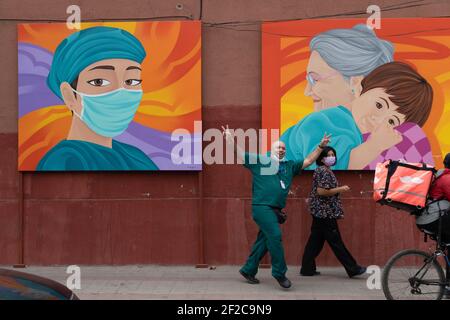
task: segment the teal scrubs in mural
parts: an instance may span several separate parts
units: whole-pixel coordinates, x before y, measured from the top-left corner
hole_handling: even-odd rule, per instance
[[[63,140],[55,146],[42,158],[37,167],[36,171],[70,171],[103,170],[158,170],[158,168],[149,157],[136,147],[127,144],[112,140],[112,148],[105,147],[100,145],[84,141],[74,140]]]
[[[352,149],[362,144],[363,140],[362,134],[357,126],[351,113],[348,109],[342,106],[337,107],[331,108],[312,113],[308,115],[295,125],[286,130],[280,139],[286,144],[286,159],[298,161],[305,158],[316,149],[322,138],[325,132],[331,135],[332,143],[329,145],[336,149],[338,160],[337,164],[331,168],[347,170]],[[307,169],[316,169],[315,163]]]

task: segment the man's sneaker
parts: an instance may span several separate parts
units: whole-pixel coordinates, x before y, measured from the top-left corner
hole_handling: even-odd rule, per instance
[[[291,287],[291,283],[289,279],[287,277],[284,277],[280,278],[275,278],[278,282],[280,286],[286,289],[290,288]]]
[[[314,273],[304,273],[300,272],[300,275],[303,276],[317,276],[321,274],[320,272],[316,271],[312,272]]]
[[[240,270],[239,273],[246,279],[248,283],[253,284],[258,284],[261,282],[258,279],[253,276],[250,275]]]
[[[364,274],[365,272],[366,274],[367,268],[365,267],[360,267],[359,271],[351,275],[348,276],[351,278]]]

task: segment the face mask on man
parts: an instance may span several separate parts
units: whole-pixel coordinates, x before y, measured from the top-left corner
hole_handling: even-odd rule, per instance
[[[120,88],[119,89],[102,94],[93,95],[81,93],[73,89],[71,89],[82,97],[82,109],[81,116],[74,112],[89,128],[99,135],[107,137],[114,137],[124,132],[133,119],[143,95],[143,90],[131,90]]]
[[[334,165],[336,161],[336,158],[333,156],[329,156],[324,158],[324,164],[329,167],[330,167]]]

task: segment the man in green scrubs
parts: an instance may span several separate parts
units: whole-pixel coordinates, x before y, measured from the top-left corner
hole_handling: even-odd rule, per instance
[[[234,141],[234,135],[228,127],[222,127],[228,145],[234,145],[234,150],[243,160],[244,166],[250,170],[253,176],[252,195],[252,217],[259,227],[259,233],[246,263],[240,270],[241,275],[250,283],[255,284],[260,282],[255,278],[260,261],[269,250],[271,257],[272,275],[283,288],[289,288],[292,284],[285,275],[287,270],[282,243],[281,231],[275,210],[280,210],[285,207],[286,199],[294,175],[299,174],[301,170],[315,162],[321,151],[330,141],[330,136],[325,134],[317,148],[302,161],[285,160],[286,147],[283,142],[277,141],[273,144],[269,155],[245,153]]]

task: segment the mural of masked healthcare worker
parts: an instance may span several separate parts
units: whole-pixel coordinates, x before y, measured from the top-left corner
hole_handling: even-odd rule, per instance
[[[296,125],[287,130],[284,137],[290,146],[295,146],[294,159],[300,158],[316,147],[319,142],[315,137],[320,133],[326,132],[333,137],[333,147],[342,155],[334,168],[359,170],[364,168],[369,163],[382,151],[398,143],[402,140],[401,134],[394,128],[406,122],[412,122],[422,127],[430,115],[433,98],[433,89],[429,83],[409,65],[401,62],[390,62],[375,69],[364,78],[359,86],[355,87],[355,97],[350,104],[322,110],[308,115]],[[363,134],[370,134],[368,141],[363,141]]]
[[[44,171],[113,170],[158,170],[155,164],[138,148],[112,139],[125,131],[135,115],[143,95],[141,84],[141,64],[146,55],[144,48],[138,39],[128,32],[117,28],[100,26],[84,29],[69,36],[60,43],[55,52],[47,81],[48,86],[54,94],[61,98],[73,114],[70,128],[67,139],[61,141],[46,153],[37,166],[37,170]]]
[[[310,42],[310,49],[311,53],[307,69],[307,84],[304,94],[314,100],[314,112],[338,106],[348,106],[355,98],[355,91],[365,76],[378,67],[393,60],[394,46],[388,41],[380,39],[365,24],[359,24],[350,29],[333,29],[316,35]],[[374,169],[377,163],[389,158],[396,159],[403,159],[410,162],[423,162],[433,165],[433,161],[430,144],[422,128],[414,122],[407,122],[395,127],[402,137],[401,141],[394,145],[388,146],[385,150],[381,150],[377,157],[367,164],[363,169]],[[296,146],[289,146],[287,158],[295,159]],[[287,130],[280,139],[286,143],[294,126]],[[370,133],[365,133],[362,138],[365,142],[369,139]]]

